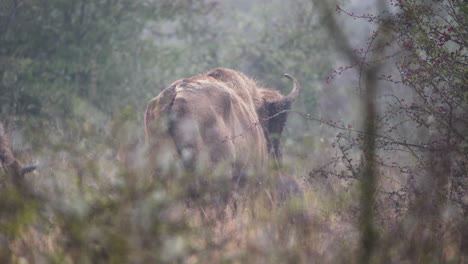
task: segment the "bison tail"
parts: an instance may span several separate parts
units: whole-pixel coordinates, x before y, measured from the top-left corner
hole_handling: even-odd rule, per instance
[[[159,131],[165,130],[167,133],[167,126],[166,122],[161,122],[161,119],[167,118],[167,115],[174,101],[176,95],[174,86],[165,89],[161,94],[154,98],[149,102],[146,110],[144,119],[145,123],[145,133],[146,143],[150,144],[151,140],[157,133]]]

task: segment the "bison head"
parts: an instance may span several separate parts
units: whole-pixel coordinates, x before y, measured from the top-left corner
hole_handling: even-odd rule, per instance
[[[298,98],[300,91],[300,87],[298,81],[292,76],[288,74],[284,75],[293,82],[293,89],[286,97],[276,90],[264,88],[260,88],[260,92],[262,101],[257,106],[257,112],[264,131],[267,144],[268,152],[277,159],[281,158],[281,154],[279,146],[281,134],[286,123],[287,115],[288,115],[287,111],[291,109],[292,103]]]

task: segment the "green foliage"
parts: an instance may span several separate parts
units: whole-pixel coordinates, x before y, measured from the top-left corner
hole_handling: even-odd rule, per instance
[[[0,194],[0,211],[2,214],[0,217],[0,233],[4,234],[10,238],[18,237],[23,232],[31,225],[35,222],[37,215],[37,209],[38,205],[37,201],[24,197],[21,193],[16,190],[12,189],[5,189]]]
[[[167,11],[173,7],[165,1],[135,1],[125,0],[103,1],[72,1],[56,0],[43,2],[29,1],[19,6],[15,0],[7,1],[6,7],[0,15],[0,23],[6,26],[0,35],[0,72],[2,77],[0,102],[2,113],[12,115],[38,114],[64,117],[71,114],[71,100],[75,97],[85,98],[102,110],[109,113],[118,107],[127,104],[136,98],[141,98],[146,85],[151,85],[152,79],[144,70],[152,67],[155,63],[150,54],[158,50],[152,42],[141,38],[147,24],[167,17]],[[139,68],[138,77],[134,74]]]
[[[224,167],[198,172],[182,172],[180,164],[173,164],[166,174],[155,171],[145,145],[142,117],[147,102],[175,80],[203,73],[214,67],[226,67],[239,70],[258,80],[259,84],[288,93],[292,85],[281,74],[290,73],[300,81],[304,91],[296,108],[302,108],[314,115],[325,76],[333,63],[330,43],[324,40],[325,28],[317,18],[317,7],[307,0],[257,2],[253,1],[119,0],[75,0],[27,1],[7,0],[0,4],[0,119],[5,121],[18,157],[27,164],[37,159],[40,166],[37,174],[25,176],[24,183],[31,188],[17,190],[0,175],[0,262],[89,263],[307,263],[349,263],[359,252],[357,220],[359,186],[350,184],[361,170],[353,171],[353,164],[361,166],[359,154],[327,160],[328,156],[353,150],[337,141],[331,150],[323,133],[327,124],[334,128],[351,124],[340,117],[323,123],[288,122],[288,130],[295,134],[282,142],[293,150],[285,155],[284,167],[278,169],[274,163],[262,177],[255,178],[246,190],[236,190],[221,214],[216,200],[232,191],[231,184],[222,179]],[[437,58],[453,51],[457,46],[439,46],[430,39],[432,15],[427,9],[417,9],[407,18],[423,20],[393,29],[402,33],[419,48],[410,52],[411,70],[424,59],[433,64]],[[397,232],[380,226],[377,232],[384,237],[404,237],[376,244],[376,261],[401,263],[410,258],[407,248],[423,248],[413,243],[420,234],[435,234],[430,223],[420,230],[403,221]],[[438,68],[438,74],[453,82],[446,86],[467,104],[468,97],[463,88],[466,71],[460,64],[452,67],[448,63]],[[445,259],[457,261],[460,254],[457,241],[444,244],[423,254],[428,262],[446,250],[454,253]],[[408,78],[411,84],[423,88],[429,79],[421,78],[430,74],[429,67]],[[362,142],[362,138],[352,136],[358,129],[348,125],[342,132],[352,138],[348,142]],[[401,220],[383,210],[377,214],[385,224]],[[449,58],[454,63],[463,60],[466,56],[465,49]],[[444,229],[455,218],[447,208]],[[336,166],[337,174],[325,174],[326,166]],[[457,27],[453,36],[466,34],[465,28]],[[375,211],[383,207],[379,199],[375,204]],[[292,190],[291,182],[298,185],[298,194]],[[198,187],[199,197],[189,191]],[[320,177],[313,177],[315,166]],[[458,147],[466,152],[465,142]],[[459,11],[466,15],[466,8]]]
[[[169,263],[193,260],[206,263],[218,259],[226,262],[261,259],[263,255],[247,248],[241,252],[219,256],[219,252],[235,247],[216,227],[220,222],[216,219],[209,220],[212,209],[207,204],[212,200],[211,193],[223,193],[230,190],[227,184],[216,186],[201,186],[208,193],[194,203],[195,208],[187,207],[189,183],[194,182],[193,174],[169,175],[171,182],[153,175],[143,145],[142,115],[147,102],[174,80],[206,72],[213,67],[231,67],[256,77],[267,85],[290,92],[290,83],[280,77],[286,72],[293,74],[303,83],[315,82],[322,77],[324,66],[311,70],[311,50],[322,48],[317,39],[310,35],[315,31],[312,18],[290,22],[278,3],[268,4],[271,11],[282,15],[273,28],[266,15],[258,16],[260,9],[255,9],[246,23],[238,27],[244,20],[216,1],[155,0],[79,0],[25,1],[7,0],[0,8],[0,119],[22,130],[18,137],[34,150],[34,157],[40,160],[40,173],[27,178],[27,183],[34,183],[39,200],[26,199],[28,192],[13,192],[5,185],[0,186],[0,246],[13,249],[5,253],[0,251],[0,260],[17,261],[17,257],[26,258],[21,247],[13,247],[25,239],[38,260],[53,263]],[[239,221],[251,221],[244,234],[256,240],[255,231],[264,232],[261,225],[269,226],[271,200],[262,194],[257,199],[245,200],[254,207],[241,206]],[[312,17],[312,6],[304,1],[297,1],[304,3],[290,8],[299,15]],[[288,221],[286,212],[269,228],[279,234]],[[305,87],[309,110],[315,104],[314,86],[308,83]],[[299,200],[291,203],[291,214],[299,215],[304,207]],[[248,37],[244,34],[252,24],[262,25]],[[276,259],[280,248],[279,244],[267,251]],[[288,256],[297,257],[298,253],[289,252]],[[198,209],[206,206],[206,212]]]

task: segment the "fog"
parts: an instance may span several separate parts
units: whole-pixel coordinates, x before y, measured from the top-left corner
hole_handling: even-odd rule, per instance
[[[373,1],[341,0],[337,1],[155,0],[70,1],[56,0],[41,2],[4,0],[0,9],[0,263],[218,263],[371,263],[418,263],[423,262],[462,263],[466,260],[467,170],[467,152],[466,5],[456,0],[430,1]],[[260,87],[275,89],[287,96],[293,85],[283,74],[291,74],[303,89],[291,109],[262,118],[257,108],[252,115],[258,118],[239,135],[225,135],[235,143],[252,137],[252,131],[279,114],[288,115],[280,141],[281,157],[264,157],[267,161],[260,170],[246,170],[246,185],[241,189],[229,178],[236,165],[229,160],[210,166],[208,153],[195,154],[176,148],[173,133],[174,116],[152,123],[162,135],[152,144],[145,132],[145,112],[150,101],[178,80],[204,74],[215,68],[228,68],[243,73]],[[192,142],[202,127],[189,118],[185,132]],[[188,158],[198,158],[199,165],[187,166]],[[236,156],[253,157],[246,149]],[[211,106],[201,105],[199,116]],[[204,130],[216,133],[219,125]]]

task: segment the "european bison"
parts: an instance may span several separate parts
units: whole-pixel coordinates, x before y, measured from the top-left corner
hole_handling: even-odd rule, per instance
[[[263,168],[269,158],[276,159],[280,157],[280,137],[287,118],[287,111],[299,94],[300,88],[297,80],[289,75],[285,74],[293,83],[293,89],[287,96],[283,96],[279,91],[261,87],[241,73],[230,69],[217,68],[203,75],[177,80],[148,103],[145,119],[146,138],[154,155],[160,157],[156,162],[163,163],[171,162],[175,156],[183,161],[184,167],[188,170],[194,170],[202,164],[206,167],[228,166],[234,179],[242,183],[248,173],[257,171]],[[161,158],[161,152],[166,153],[165,158]]]

